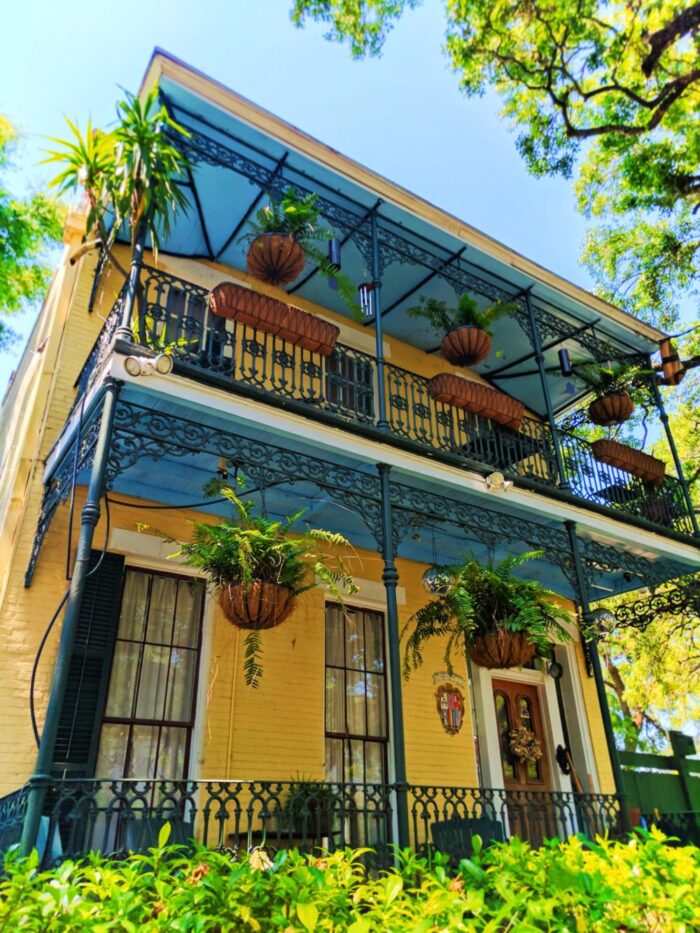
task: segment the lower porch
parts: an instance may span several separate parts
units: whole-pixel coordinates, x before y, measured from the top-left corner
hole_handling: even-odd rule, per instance
[[[377,866],[391,865],[397,840],[396,813],[402,797],[409,813],[410,846],[418,853],[429,856],[433,850],[444,852],[458,860],[471,854],[474,834],[484,842],[503,841],[516,836],[537,847],[546,839],[582,834],[591,839],[605,834],[614,839],[622,834],[619,799],[615,794],[526,791],[485,788],[382,784],[356,784],[319,781],[232,781],[63,779],[48,782],[37,845],[44,868],[93,852],[120,857],[157,846],[165,823],[169,824],[169,843],[188,845],[194,842],[236,855],[260,847],[271,853],[292,847],[308,852],[370,847],[370,861]],[[0,799],[0,849],[5,850],[20,841],[29,790],[28,785]]]

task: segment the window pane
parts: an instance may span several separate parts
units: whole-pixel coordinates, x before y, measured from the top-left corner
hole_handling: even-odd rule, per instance
[[[146,645],[144,649],[138,699],[136,706],[136,718],[143,719],[163,719],[166,691],[166,684],[169,671],[170,649],[165,647]]]
[[[158,750],[159,726],[135,725],[132,730],[127,767],[124,777],[143,779],[155,777],[155,768],[157,760]]]
[[[139,640],[143,640],[143,635],[148,604],[148,598],[150,575],[129,570],[126,574],[118,632],[118,637]]]
[[[367,735],[385,737],[386,733],[385,708],[384,685],[384,678],[374,674],[366,674],[367,713]]]
[[[199,624],[204,587],[200,582],[192,582],[181,579],[178,583],[177,596],[177,605],[173,636],[173,644],[194,648],[198,645],[199,634]]]
[[[325,744],[325,774],[328,781],[343,782],[343,739],[337,739],[327,738]]]
[[[132,714],[132,708],[135,685],[142,645],[137,643],[116,641],[105,715],[109,717],[117,717],[130,718]]]
[[[344,666],[344,622],[342,610],[338,607],[329,605],[326,609],[325,620],[325,638],[326,664],[342,667]]]
[[[154,576],[152,585],[146,639],[151,642],[170,644],[172,631],[177,591],[177,580],[171,577]]]
[[[334,668],[326,668],[326,677],[325,703],[326,709],[325,716],[327,732],[342,734],[346,732],[344,711],[345,689],[345,671]]]
[[[347,671],[346,713],[347,725],[346,731],[350,734],[359,735],[366,735],[365,704],[365,675],[359,672]]]
[[[510,751],[509,740],[509,733],[511,728],[507,704],[507,700],[504,694],[496,693],[495,698],[496,717],[498,728],[499,740],[504,777],[509,778],[515,778],[515,770],[513,757]]]
[[[96,778],[118,779],[124,777],[124,768],[128,744],[129,726],[125,724],[105,724],[102,729],[96,768]]]
[[[161,730],[157,764],[155,771],[155,777],[163,779],[172,778],[173,775],[184,775],[186,746],[188,729],[180,727],[163,726]]]
[[[364,649],[364,636],[363,613],[349,611],[345,619],[346,642],[346,654],[345,667],[358,670],[363,670],[365,666],[364,661],[365,654]]]
[[[168,695],[163,719],[187,722],[191,716],[197,653],[192,650],[181,648],[172,648],[170,662],[170,676],[168,684]]]
[[[370,612],[365,612],[365,638],[366,670],[380,673],[384,671],[383,620],[379,614]]]
[[[364,744],[362,740],[346,740],[345,747],[345,780],[350,783],[364,783]]]
[[[366,765],[365,779],[367,783],[384,783],[384,745],[376,742],[365,742],[365,767]]]

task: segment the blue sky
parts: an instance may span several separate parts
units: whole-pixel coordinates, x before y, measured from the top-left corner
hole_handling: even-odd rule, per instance
[[[426,0],[420,9],[408,13],[392,34],[382,59],[353,63],[346,48],[324,41],[322,28],[313,24],[300,31],[289,22],[290,0],[181,0],[132,2],[25,0],[3,9],[4,42],[0,65],[0,109],[27,132],[17,185],[47,178],[47,169],[38,167],[44,135],[65,135],[64,114],[83,124],[89,116],[98,124],[111,121],[120,86],[136,90],[154,46],[163,48],[325,142],[578,284],[590,286],[589,276],[577,263],[586,227],[575,211],[571,184],[559,179],[534,179],[527,174],[516,151],[514,137],[499,116],[497,98],[465,99],[442,54],[443,20],[442,5]],[[20,346],[0,357],[0,392],[18,359]],[[10,322],[26,336],[34,311]]]

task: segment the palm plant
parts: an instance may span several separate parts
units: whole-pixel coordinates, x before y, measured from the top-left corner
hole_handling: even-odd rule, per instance
[[[493,322],[501,318],[511,315],[517,307],[516,303],[498,300],[483,310],[479,309],[478,302],[467,293],[463,293],[456,306],[451,306],[445,301],[423,296],[420,299],[420,304],[407,310],[407,314],[412,317],[426,319],[439,334],[446,334],[462,326],[474,326],[491,334]]]
[[[84,133],[73,121],[66,120],[73,136],[68,139],[51,138],[60,148],[47,152],[46,163],[57,163],[62,168],[51,184],[61,192],[82,187],[87,195],[89,210],[87,221],[88,234],[96,239],[91,245],[101,245],[116,268],[126,277],[128,273],[114,255],[113,246],[121,230],[128,230],[132,256],[137,242],[142,235],[149,237],[154,251],[158,251],[161,233],[168,237],[175,214],[188,210],[187,198],[177,181],[189,168],[188,159],[178,147],[177,140],[188,137],[189,133],[169,116],[165,107],[158,102],[158,91],[154,88],[143,101],[129,93],[117,106],[118,122],[113,130],[96,129],[89,120]]]
[[[533,647],[535,655],[546,656],[554,640],[566,641],[571,639],[563,625],[569,618],[568,613],[558,605],[554,594],[535,581],[526,581],[515,576],[513,571],[528,561],[541,555],[543,551],[534,551],[508,557],[497,564],[490,563],[483,566],[473,559],[449,569],[452,581],[447,592],[425,605],[412,616],[402,630],[402,639],[410,628],[404,659],[404,677],[408,676],[423,663],[423,645],[434,638],[445,639],[445,662],[448,672],[453,673],[452,657],[455,649],[459,648],[465,657],[478,639],[497,633],[521,635]]]
[[[293,526],[303,517],[305,510],[301,510],[281,520],[253,514],[254,504],[252,500],[244,500],[232,486],[215,480],[206,487],[207,494],[220,496],[232,505],[233,515],[216,523],[192,522],[193,538],[191,542],[182,544],[173,556],[181,558],[189,565],[204,572],[215,590],[220,593],[239,586],[246,592],[255,585],[265,583],[288,590],[292,596],[296,596],[323,584],[342,606],[344,594],[357,592],[357,587],[340,550],[351,546],[344,536],[322,529],[310,528],[300,534]],[[250,630],[245,639],[245,676],[247,685],[256,686],[262,673],[260,664],[261,638],[259,630]],[[173,541],[173,537],[165,536],[166,540]]]

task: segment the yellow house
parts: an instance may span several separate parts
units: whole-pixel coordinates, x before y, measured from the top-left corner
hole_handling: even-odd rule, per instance
[[[627,817],[595,640],[584,645],[575,620],[596,624],[591,602],[691,573],[700,565],[695,516],[682,478],[652,474],[651,457],[628,464],[562,426],[562,416],[588,403],[589,390],[570,372],[569,361],[653,360],[667,335],[609,305],[318,142],[159,50],[149,64],[142,89],[157,87],[172,116],[190,132],[183,144],[194,168],[182,186],[192,207],[178,219],[158,254],[136,255],[128,282],[95,251],[82,249],[86,218],[79,207],[69,215],[62,261],[5,399],[0,424],[0,636],[2,640],[0,843],[38,844],[48,861],[96,847],[111,851],[150,845],[166,819],[176,836],[234,848],[261,844],[467,845],[471,832],[498,838],[518,833],[536,843],[547,835],[624,829]],[[227,503],[207,501],[202,488],[215,476],[243,477],[259,512],[276,518],[307,509],[300,522],[342,533],[354,547],[349,560],[360,590],[340,608],[322,587],[301,595],[286,621],[262,633],[263,675],[256,690],[244,684],[244,631],[229,622],[204,578],[175,558],[164,536],[189,541],[191,521],[228,514]],[[534,550],[538,554],[520,572],[554,590],[571,610],[572,642],[554,645],[551,657],[499,670],[464,660],[450,673],[439,639],[427,647],[422,668],[403,681],[401,628],[426,601],[436,568],[470,556],[482,562]],[[254,211],[289,187],[316,195],[345,274],[361,289],[364,318],[351,318],[334,285],[311,261],[285,286],[265,283],[251,273],[240,238]],[[405,313],[423,295],[452,302],[465,291],[484,304],[513,301],[513,313],[494,324],[492,353],[469,369],[449,363],[432,328]],[[327,322],[331,345],[265,324],[265,308],[291,315],[297,323]],[[217,315],[211,290],[227,284],[236,314]],[[529,757],[513,748],[512,732],[521,727],[540,747]]]

